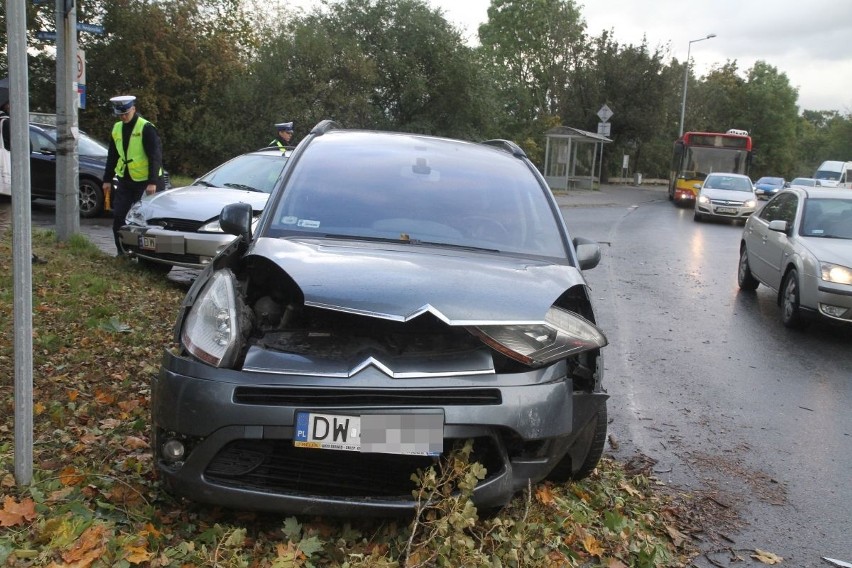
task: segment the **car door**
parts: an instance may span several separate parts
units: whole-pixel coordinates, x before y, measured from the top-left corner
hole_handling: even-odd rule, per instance
[[[773,198],[761,211],[759,215],[760,222],[753,224],[753,228],[747,238],[749,261],[753,274],[766,285],[776,290],[780,287],[783,266],[789,253],[789,235],[793,229],[797,210],[799,206],[799,196],[792,192],[784,192]],[[787,232],[769,230],[769,223],[778,220],[787,221]]]
[[[31,158],[31,192],[33,197],[40,197],[50,199],[55,199],[56,181],[56,146],[53,140],[35,128],[30,128]]]

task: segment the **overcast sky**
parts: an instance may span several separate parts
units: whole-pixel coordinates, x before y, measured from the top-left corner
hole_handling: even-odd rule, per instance
[[[701,77],[713,66],[724,64],[728,60],[736,60],[738,68],[743,74],[758,60],[763,60],[787,76],[791,85],[799,90],[799,110],[836,110],[846,115],[852,114],[852,0],[578,0],[588,33],[595,36],[605,29],[613,29],[615,40],[622,44],[639,44],[645,35],[650,49],[661,46],[680,61],[685,59],[691,41],[715,33],[717,37],[692,44],[689,53],[696,74]],[[444,11],[446,19],[460,28],[468,30],[468,36],[474,43],[479,24],[486,21],[490,0],[427,0],[431,5]]]
[[[798,89],[800,110],[836,110],[845,115],[852,114],[852,0],[576,0],[587,26],[587,33],[596,36],[606,29],[613,30],[615,39],[620,45],[639,44],[645,36],[651,52],[658,46],[680,61],[685,60],[691,41],[716,33],[715,38],[693,43],[689,52],[695,75],[703,76],[713,67],[735,59],[742,76],[758,60],[763,60],[787,76],[791,86]],[[477,43],[477,27],[486,21],[491,0],[426,0],[430,5],[443,11],[447,20],[463,31],[471,44]],[[318,0],[287,0],[285,6],[308,9],[322,4]]]

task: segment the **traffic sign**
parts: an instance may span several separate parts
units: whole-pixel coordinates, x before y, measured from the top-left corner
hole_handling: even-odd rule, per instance
[[[102,25],[81,23],[78,22],[76,25],[76,30],[102,35],[104,32],[104,28]]]
[[[611,130],[611,124],[607,122],[599,122],[597,128],[597,134],[602,135],[607,137],[610,136]]]
[[[38,39],[49,41],[55,41],[57,37],[56,32],[43,31],[39,31],[35,34]]]
[[[614,114],[612,110],[605,104],[604,104],[598,112],[597,115],[601,120],[602,122],[606,123]]]

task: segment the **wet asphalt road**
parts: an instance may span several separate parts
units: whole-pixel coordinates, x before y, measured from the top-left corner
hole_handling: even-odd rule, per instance
[[[754,293],[738,292],[736,273],[741,226],[715,222],[695,223],[689,210],[674,208],[661,186],[609,186],[598,192],[574,191],[557,197],[572,234],[604,242],[602,264],[585,274],[591,286],[599,322],[611,342],[605,349],[605,384],[610,394],[610,444],[606,452],[624,461],[641,454],[656,461],[652,471],[662,482],[706,496],[706,505],[740,521],[721,522],[704,536],[706,555],[696,559],[695,566],[765,566],[749,556],[757,548],[784,557],[783,566],[823,567],[822,555],[852,562],[852,412],[852,330],[816,325],[801,333],[784,329],[772,293],[762,286]],[[109,254],[114,254],[110,217],[81,221],[81,230]],[[33,226],[53,226],[53,207],[33,204]],[[174,269],[168,278],[188,286],[196,272]],[[729,551],[739,551],[737,561]]]
[[[696,566],[764,566],[749,553],[757,548],[784,557],[784,566],[809,567],[828,566],[821,556],[852,562],[852,375],[852,330],[817,324],[800,333],[784,328],[772,293],[761,285],[755,293],[740,293],[735,279],[742,226],[721,222],[694,223],[691,210],[674,208],[661,187],[654,191],[636,188],[621,192],[608,203],[566,205],[562,211],[573,233],[604,242],[602,264],[585,274],[593,290],[599,322],[611,342],[604,350],[606,385],[610,393],[610,432],[619,447],[607,451],[624,460],[641,453],[657,461],[652,470],[660,480],[707,496],[706,504],[726,515],[738,511],[742,525],[723,523],[705,536],[705,551],[722,550],[696,559]],[[740,560],[732,561],[730,550],[739,551]]]

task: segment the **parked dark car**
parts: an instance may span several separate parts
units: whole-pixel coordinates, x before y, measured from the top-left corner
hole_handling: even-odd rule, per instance
[[[109,198],[104,195],[102,179],[108,152],[106,145],[79,130],[77,141],[78,146],[79,212],[81,217],[90,218],[99,216],[109,209]],[[30,122],[29,127],[31,194],[32,199],[44,199],[55,201],[56,197],[57,142],[57,130],[54,124]],[[2,177],[0,184],[0,195],[9,195],[9,153],[0,140],[0,173]],[[165,173],[165,187],[169,187],[169,175]],[[6,117],[0,117],[1,122],[9,119]],[[52,115],[41,115],[48,118]]]
[[[235,508],[310,514],[364,515],[410,513],[414,506],[412,473],[435,464],[461,441],[473,440],[472,458],[488,471],[472,493],[475,504],[488,509],[505,505],[515,493],[546,478],[561,481],[586,477],[599,461],[606,440],[607,416],[601,349],[608,341],[596,324],[591,295],[582,271],[598,265],[601,247],[593,241],[571,237],[545,180],[518,146],[503,140],[479,144],[414,134],[345,130],[326,120],[315,127],[293,153],[256,226],[250,203],[225,205],[219,218],[222,229],[238,237],[203,270],[188,292],[175,327],[176,347],[167,351],[152,390],[154,462],[166,489],[193,500]]]
[[[80,131],[78,139],[79,185],[79,210],[81,217],[88,218],[100,216],[105,210],[105,202],[102,179],[107,156],[107,146],[84,133]],[[56,199],[56,166],[57,150],[56,145],[57,135],[56,126],[30,123],[31,158],[31,194],[33,198]]]

